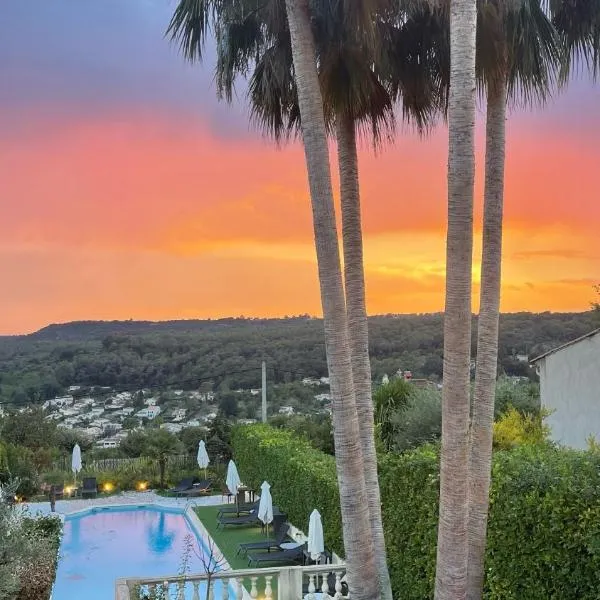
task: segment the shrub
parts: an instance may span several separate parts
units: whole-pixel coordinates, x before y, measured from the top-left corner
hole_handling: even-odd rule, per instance
[[[46,600],[50,594],[55,575],[57,556],[62,526],[60,519],[55,516],[32,519],[4,502],[0,502],[0,540],[2,540],[2,560],[0,560],[0,600]],[[14,495],[16,485],[0,488],[0,497]]]
[[[600,585],[600,457],[599,453],[567,451],[546,444],[532,445],[526,444],[509,451],[496,452],[494,456],[486,563],[486,600],[597,600]],[[388,454],[381,457],[379,466],[384,530],[394,597],[406,600],[421,600],[433,597],[439,492],[439,459],[437,446],[430,445],[402,454]],[[265,479],[271,483],[274,501],[288,514],[291,522],[305,529],[311,509],[321,510],[327,545],[340,554],[343,548],[338,494],[334,459],[321,453],[288,432],[261,425],[236,427],[231,441],[242,479],[256,487]]]
[[[393,426],[393,449],[400,452],[437,440],[441,435],[442,414],[441,401],[441,394],[436,390],[415,388],[405,407],[397,411],[391,419]]]
[[[393,417],[407,406],[415,390],[414,386],[402,378],[395,378],[377,388],[373,395],[374,411],[374,417],[377,435],[381,443],[385,449],[390,450],[393,445],[394,430]]]
[[[540,399],[539,384],[530,382],[516,382],[507,377],[502,376],[498,378],[495,394],[495,417],[497,418],[511,408],[516,408],[520,413],[537,414],[540,410]]]
[[[549,443],[548,439],[550,432],[549,427],[542,422],[547,413],[541,412],[534,414],[524,414],[520,412],[515,408],[509,408],[507,412],[496,421],[493,426],[494,448],[508,450],[520,445],[540,445]]]

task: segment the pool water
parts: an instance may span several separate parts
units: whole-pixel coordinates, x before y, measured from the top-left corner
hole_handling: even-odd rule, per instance
[[[114,598],[115,580],[124,577],[152,577],[171,576],[182,572],[182,564],[187,545],[190,547],[187,572],[194,574],[206,572],[201,557],[208,563],[208,551],[205,543],[196,533],[184,511],[153,507],[109,508],[105,506],[66,518],[52,600],[110,600]],[[192,598],[192,587],[188,583],[185,598]]]

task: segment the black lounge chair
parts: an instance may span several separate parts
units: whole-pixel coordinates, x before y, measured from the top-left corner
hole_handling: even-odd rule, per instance
[[[176,492],[176,496],[189,497],[203,495],[208,493],[211,491],[212,481],[209,479],[203,480],[198,483],[193,484],[192,488],[185,490],[181,492]]]
[[[254,553],[248,554],[248,563],[249,567],[258,566],[262,563],[273,562],[298,563],[302,563],[306,544],[302,544],[295,548],[283,550],[276,552],[272,552]]]
[[[277,531],[275,538],[262,541],[254,542],[240,543],[237,554],[241,552],[246,553],[249,551],[258,550],[267,550],[269,553],[273,547],[281,551],[282,549],[280,546],[287,538],[289,526],[285,522]]]
[[[239,508],[236,506],[226,506],[219,509],[217,517],[219,518],[223,516],[227,515],[227,517],[237,514],[239,517],[239,513],[248,513],[258,509],[259,505],[259,501],[252,503],[246,503],[239,506]]]
[[[82,498],[91,497],[95,498],[97,494],[97,481],[95,477],[89,477],[83,479],[82,483],[81,494]]]
[[[196,478],[191,477],[185,478],[180,481],[175,487],[169,490],[167,492],[176,494],[192,489],[195,479]]]
[[[219,526],[232,525],[244,525],[257,524],[261,522],[258,519],[258,508],[252,510],[246,515],[237,517],[233,517],[223,516],[218,518],[217,525],[217,529]]]
[[[217,528],[220,526],[224,527],[226,525],[260,525],[263,530],[265,526],[258,518],[258,508],[252,510],[249,514],[237,517],[228,518],[224,516],[218,519]],[[271,525],[276,532],[283,522],[287,521],[287,513],[282,513],[277,506],[273,506],[273,521]]]

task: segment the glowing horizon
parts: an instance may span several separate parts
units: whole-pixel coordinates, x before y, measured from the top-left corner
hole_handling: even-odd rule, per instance
[[[0,222],[0,335],[33,331],[50,323],[80,320],[211,318],[240,315],[262,317],[321,313],[303,149],[296,143],[279,149],[248,126],[242,99],[231,107],[216,102],[208,57],[206,68],[189,68],[162,37],[171,7],[134,0],[125,7],[113,0],[74,13],[63,0],[35,11],[9,0],[0,30],[0,66],[8,77],[0,96],[0,196],[3,210]],[[600,182],[594,174],[600,155],[596,141],[600,127],[600,88],[581,78],[543,110],[515,111],[507,121],[506,204],[502,312],[587,311],[600,266],[599,206]],[[443,310],[446,200],[446,129],[440,127],[425,141],[409,131],[399,131],[394,143],[375,155],[365,142],[360,157],[368,309],[371,314],[437,312]],[[476,238],[474,257],[474,311],[477,305],[483,175],[484,137],[480,119],[477,141]],[[27,44],[44,25],[50,31],[45,55]],[[131,51],[134,38],[140,51]],[[337,180],[335,160],[331,172]]]

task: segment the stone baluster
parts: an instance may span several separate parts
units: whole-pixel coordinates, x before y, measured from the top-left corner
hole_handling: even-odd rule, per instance
[[[238,576],[235,580],[237,585],[236,594],[236,600],[243,600],[243,594],[244,590],[243,583],[243,578],[239,577]]]
[[[251,588],[250,595],[252,599],[254,599],[258,598],[258,594],[257,583],[258,577],[254,576],[250,577],[251,583]]]
[[[181,581],[178,583],[178,587],[177,600],[185,600],[185,582]]]
[[[150,598],[154,598],[156,595],[156,586],[153,584],[149,584],[148,587],[148,594]]]
[[[339,572],[336,572],[335,577],[335,597],[334,595],[335,600],[341,600],[342,596],[342,589],[341,576]]]
[[[313,574],[309,574],[308,596],[308,600],[315,600],[315,593],[316,589],[315,580],[315,575]]]
[[[221,600],[229,600],[229,586],[230,580],[226,578],[221,579],[222,583]]]
[[[272,594],[272,576],[270,575],[266,575],[265,578],[265,600],[272,600],[273,595]]]
[[[196,582],[193,582],[193,593],[192,600],[200,600],[199,587],[200,583],[198,581],[194,581]]]
[[[156,593],[157,591],[157,598],[163,599],[163,598],[167,599],[169,596],[170,589],[170,585],[168,581],[166,580],[161,584],[157,584]]]
[[[329,582],[329,578],[327,573],[323,573],[322,576],[322,583],[321,590],[323,598],[323,600],[328,600],[326,599],[334,597],[330,595]]]

